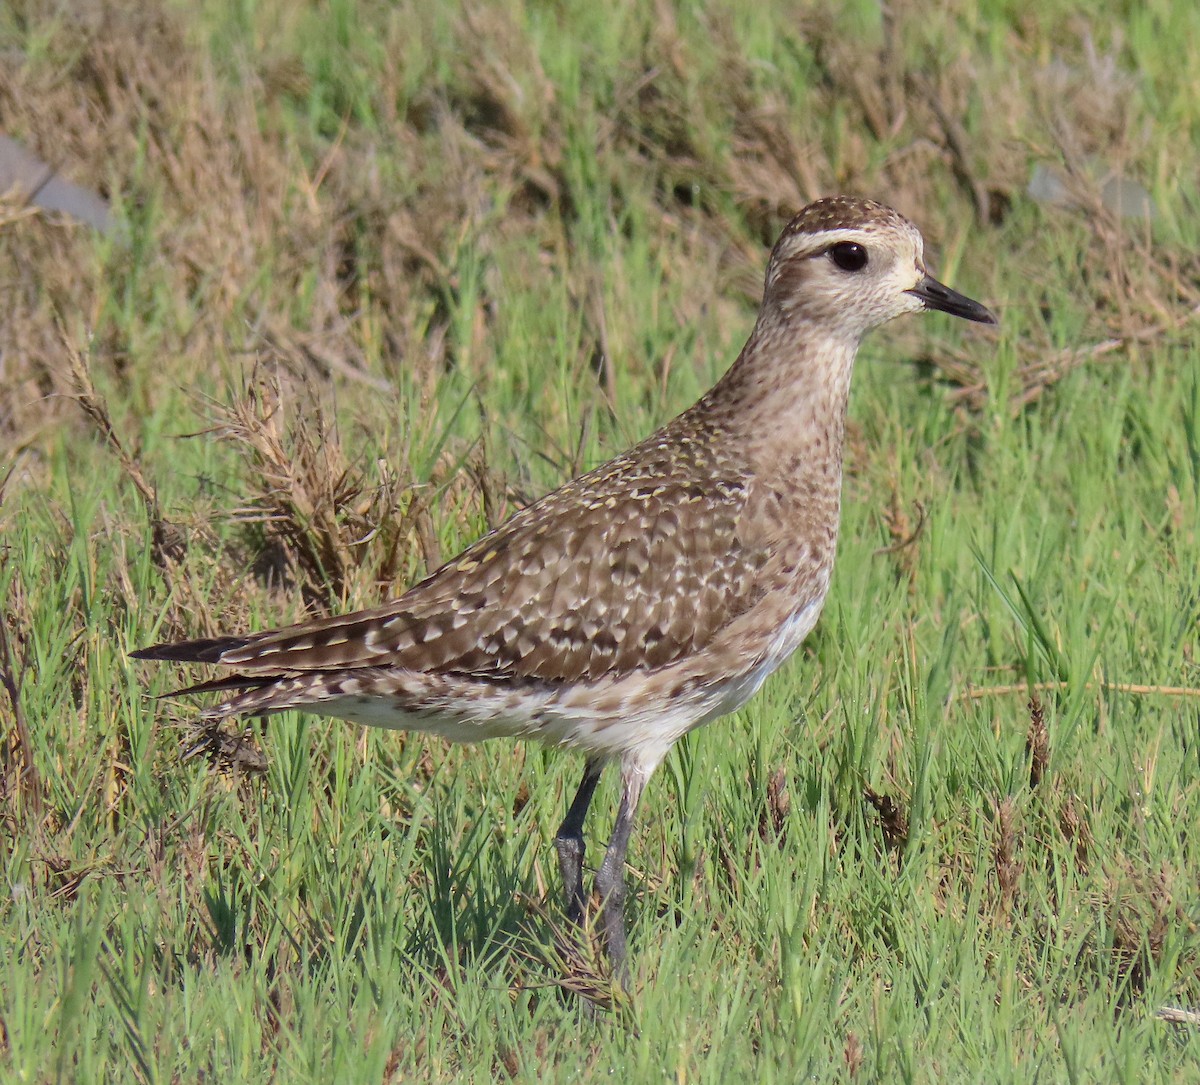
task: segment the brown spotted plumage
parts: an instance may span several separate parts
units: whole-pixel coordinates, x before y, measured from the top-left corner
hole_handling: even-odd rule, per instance
[[[771,254],[759,318],[740,356],[719,383],[689,410],[634,448],[533,503],[393,602],[379,608],[245,636],[162,645],[136,653],[137,658],[207,662],[236,672],[193,688],[227,694],[205,717],[257,715],[294,708],[372,725],[425,730],[462,742],[500,736],[537,739],[585,753],[585,778],[556,840],[572,918],[583,918],[583,818],[604,762],[620,760],[623,787],[615,834],[597,876],[605,941],[618,967],[624,959],[622,867],[633,814],[646,780],[681,734],[740,706],[803,640],[819,615],[832,571],[839,517],[844,420],[852,365],[861,338],[869,329],[906,312],[936,308],[974,321],[995,322],[988,310],[928,277],[918,230],[896,212],[868,201],[836,196],[808,206],[788,224]]]

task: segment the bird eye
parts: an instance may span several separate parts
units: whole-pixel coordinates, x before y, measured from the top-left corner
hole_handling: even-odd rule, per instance
[[[868,264],[868,255],[864,246],[853,242],[840,242],[833,245],[827,250],[830,257],[837,267],[844,271],[855,272],[862,270]]]

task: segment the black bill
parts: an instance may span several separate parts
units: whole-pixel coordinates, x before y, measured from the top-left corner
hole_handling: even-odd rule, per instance
[[[947,287],[927,274],[916,286],[907,291],[922,300],[926,309],[942,311],[972,321],[990,324],[999,323],[994,314],[983,305]]]

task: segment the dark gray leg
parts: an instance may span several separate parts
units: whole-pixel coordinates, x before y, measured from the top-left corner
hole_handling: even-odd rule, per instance
[[[627,978],[624,908],[625,891],[624,868],[626,853],[636,811],[645,782],[643,771],[622,766],[622,795],[612,837],[596,877],[596,889],[602,901],[601,922],[605,946],[616,976],[622,980]]]
[[[583,829],[586,814],[605,763],[600,759],[588,759],[582,781],[555,838],[555,842],[566,895],[568,920],[575,925],[581,923],[585,914],[586,904],[582,881],[582,871],[585,848]]]

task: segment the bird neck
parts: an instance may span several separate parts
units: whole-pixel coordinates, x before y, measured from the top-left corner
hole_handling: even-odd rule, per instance
[[[751,507],[740,530],[747,544],[758,545],[779,556],[782,588],[792,588],[796,569],[823,570],[823,575],[812,582],[808,602],[823,597],[835,551],[840,513],[844,433],[851,371],[858,345],[858,338],[841,340],[789,325],[782,320],[760,321],[740,355],[721,381],[689,412],[691,420],[727,448],[732,448],[753,483],[749,497]]]
[[[781,454],[835,456],[839,466],[852,368],[859,344],[858,336],[834,337],[805,324],[777,319],[768,321],[760,320],[738,358],[724,376],[697,405],[725,428],[735,431],[743,440],[775,447]]]

